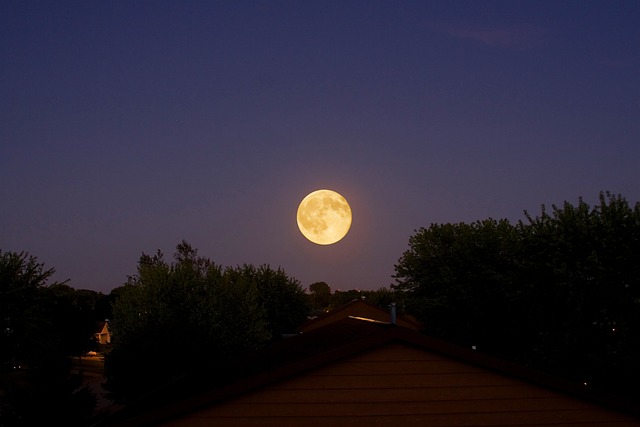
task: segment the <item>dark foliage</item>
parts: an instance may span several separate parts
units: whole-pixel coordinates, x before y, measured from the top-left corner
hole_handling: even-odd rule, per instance
[[[554,206],[549,214],[543,205],[541,215],[534,217],[525,212],[526,220],[515,224],[489,219],[470,224],[434,224],[416,231],[409,241],[410,249],[404,253],[395,267],[397,284],[391,286],[403,298],[409,311],[424,322],[427,333],[572,379],[629,398],[640,398],[636,385],[640,379],[637,362],[640,358],[640,203],[631,208],[625,198],[602,192],[598,205],[591,207],[580,198],[577,207],[565,202],[562,207]]]
[[[280,269],[274,270],[267,266],[257,268],[250,265],[222,268],[208,259],[198,256],[197,251],[184,241],[177,246],[173,264],[166,262],[161,251],[153,256],[143,254],[139,261],[138,274],[129,278],[128,284],[120,289],[113,308],[113,348],[105,359],[106,386],[118,402],[130,402],[150,391],[186,374],[194,369],[214,370],[218,364],[246,351],[259,348],[268,342],[277,339],[284,333],[290,332],[307,317],[309,308],[306,297],[297,280],[290,278]]]
[[[309,287],[309,298],[312,310],[314,314],[319,314],[325,312],[330,307],[332,293],[331,288],[326,282],[313,282]]]
[[[0,252],[0,322],[2,333],[0,337],[0,357],[2,364],[0,375],[0,426],[64,425],[69,426],[83,426],[91,417],[97,398],[86,388],[82,386],[82,377],[71,374],[71,358],[87,349],[94,322],[91,318],[93,295],[75,291],[61,283],[46,284],[56,270],[47,269],[32,256],[27,253]]]

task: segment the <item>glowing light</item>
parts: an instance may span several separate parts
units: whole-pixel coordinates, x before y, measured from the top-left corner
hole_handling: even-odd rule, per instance
[[[321,189],[308,194],[301,202],[297,211],[297,224],[302,234],[309,240],[314,243],[322,245],[327,245],[335,243],[342,239],[349,231],[352,221],[352,212],[348,203],[344,197],[335,191],[325,189]]]

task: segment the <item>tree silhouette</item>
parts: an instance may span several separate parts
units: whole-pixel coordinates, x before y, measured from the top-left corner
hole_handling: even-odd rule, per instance
[[[514,360],[627,396],[638,395],[635,385],[640,379],[640,370],[635,362],[640,356],[640,204],[631,207],[624,198],[607,192],[599,194],[599,203],[592,208],[580,198],[576,207],[566,201],[561,207],[553,206],[549,214],[543,205],[541,214],[535,217],[525,212],[526,220],[513,225],[505,220],[488,219],[470,224],[436,224],[418,230],[409,240],[410,249],[403,254],[396,266],[394,290],[404,296],[409,310],[424,323],[426,332],[458,343]]]
[[[186,241],[177,245],[173,263],[168,263],[160,251],[153,256],[143,254],[139,260],[138,271],[119,292],[113,308],[113,347],[105,360],[106,385],[115,400],[124,402],[133,400],[150,390],[183,375],[193,369],[215,369],[216,365],[248,350],[257,348],[287,332],[305,319],[308,313],[306,298],[297,280],[290,278],[280,269],[274,270],[267,266],[256,268],[250,265],[224,268],[199,255]]]
[[[34,257],[26,252],[0,252],[0,324],[2,328],[0,335],[0,356],[2,364],[0,372],[0,393],[2,397],[0,404],[0,425],[5,426],[41,425],[56,424],[71,426],[82,426],[89,420],[96,403],[96,397],[86,388],[81,386],[81,376],[71,375],[71,357],[82,351],[82,347],[87,345],[87,334],[83,323],[72,314],[80,305],[75,303],[67,304],[75,298],[72,288],[60,283],[47,283],[55,272],[54,268],[48,269]],[[75,318],[77,328],[70,326],[72,317]]]
[[[330,304],[332,295],[331,288],[327,283],[322,281],[320,282],[315,282],[309,285],[309,295],[311,306],[313,311],[319,313],[326,311]]]

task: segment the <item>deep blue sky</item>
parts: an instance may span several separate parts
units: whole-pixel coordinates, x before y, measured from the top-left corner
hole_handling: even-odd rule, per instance
[[[223,266],[249,264],[281,267],[304,286],[323,280],[336,289],[375,289],[392,284],[394,268],[415,229],[435,223],[471,222],[487,218],[521,220],[525,210],[539,214],[541,205],[577,203],[579,196],[592,205],[601,190],[620,194],[633,204],[640,199],[640,3],[636,1],[348,1],[5,1],[0,2],[0,251],[28,251],[73,287],[109,292],[135,273],[139,255],[162,250],[170,261],[177,244],[184,239],[206,257]],[[318,246],[306,240],[297,229],[295,212],[304,195],[319,188],[333,189],[347,198],[355,215],[349,235],[333,246]]]

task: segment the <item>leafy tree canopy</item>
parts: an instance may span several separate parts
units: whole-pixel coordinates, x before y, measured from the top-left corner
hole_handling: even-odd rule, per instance
[[[223,268],[206,258],[200,257],[195,249],[184,241],[177,245],[173,263],[167,262],[160,250],[153,256],[144,254],[140,257],[137,275],[129,277],[127,284],[121,289],[113,307],[113,348],[106,358],[107,386],[117,400],[126,401],[189,371],[189,366],[204,369],[213,367],[218,363],[244,351],[257,348],[287,332],[306,319],[309,309],[306,297],[297,280],[288,277],[282,269],[274,270],[268,266],[255,267],[250,265]]]
[[[329,306],[331,301],[331,297],[332,293],[331,288],[326,282],[313,282],[309,287],[309,296],[311,305],[314,312],[319,313],[326,311]]]
[[[87,305],[78,302],[78,296],[73,289],[62,283],[47,284],[55,270],[46,268],[35,257],[25,252],[0,252],[0,360],[2,364],[0,371],[0,426],[15,426],[57,424],[71,426],[84,425],[90,418],[97,400],[89,389],[81,387],[81,377],[71,374],[70,367],[71,357],[80,353],[87,344],[91,331],[77,316]]]
[[[396,263],[393,289],[402,295],[409,310],[424,323],[427,333],[565,376],[619,393],[634,394],[640,375],[636,361],[640,359],[640,213],[640,202],[631,207],[624,198],[607,192],[599,194],[599,203],[591,207],[580,198],[576,206],[566,202],[561,206],[552,206],[549,213],[544,205],[538,217],[525,212],[525,220],[513,225],[505,220],[488,219],[469,224],[435,224],[418,230],[410,237],[409,248]]]

